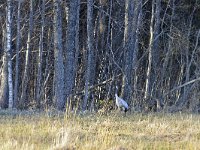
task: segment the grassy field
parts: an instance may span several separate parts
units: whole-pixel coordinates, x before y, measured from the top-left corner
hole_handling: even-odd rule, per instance
[[[63,150],[71,149],[84,150],[116,150],[149,149],[160,149],[164,150],[171,149],[185,149],[187,150],[200,149],[200,115],[182,114],[130,114],[125,117],[121,114],[112,114],[105,116],[91,114],[71,116],[66,116],[62,113],[48,112],[38,113],[29,111],[25,112],[11,111],[0,111],[0,149],[4,150],[13,149],[11,150],[17,149],[21,150],[25,149],[30,150],[44,150],[48,149]]]

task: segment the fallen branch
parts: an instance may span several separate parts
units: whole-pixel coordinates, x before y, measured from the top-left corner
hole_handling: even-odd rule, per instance
[[[197,81],[200,81],[200,77],[195,79],[194,79],[185,83],[174,88],[168,92],[163,95],[163,97],[164,97],[176,90],[177,90],[183,87],[193,83]]]

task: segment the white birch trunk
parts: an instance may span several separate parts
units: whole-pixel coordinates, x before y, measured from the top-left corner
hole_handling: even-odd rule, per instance
[[[6,33],[6,51],[8,58],[8,81],[9,93],[9,97],[8,106],[9,108],[13,108],[13,86],[12,71],[12,67],[11,52],[11,0],[7,0],[7,13],[6,28],[7,32]]]
[[[2,43],[4,43],[4,46],[5,52],[2,59],[2,63],[1,76],[1,82],[0,87],[1,85],[0,92],[0,109],[3,108],[7,108],[8,106],[8,59],[6,51],[6,29],[3,29],[3,36]]]
[[[145,100],[149,100],[148,99],[150,95],[150,85],[151,87],[150,83],[151,85],[150,80],[152,79],[150,79],[152,64],[152,50],[154,35],[153,30],[154,18],[155,18],[154,14],[155,16],[154,11],[154,5],[155,1],[153,0],[152,3],[152,14],[151,18],[150,31],[149,47],[148,48],[148,65],[146,75],[145,91],[144,98]]]

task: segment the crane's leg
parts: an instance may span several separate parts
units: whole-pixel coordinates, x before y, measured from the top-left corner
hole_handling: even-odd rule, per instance
[[[124,110],[125,114],[125,118],[126,116],[126,112],[127,114],[128,109],[125,108]]]

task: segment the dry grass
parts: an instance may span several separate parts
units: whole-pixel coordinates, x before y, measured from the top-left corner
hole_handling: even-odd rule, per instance
[[[182,114],[150,114],[146,115],[140,114],[132,114],[125,117],[119,114],[112,114],[105,116],[91,114],[67,117],[62,114],[54,113],[19,112],[0,111],[0,149],[6,150],[9,149],[25,149],[32,150],[43,149],[56,150],[72,149],[85,150],[121,150],[144,149],[185,149],[187,150],[200,149],[200,115]]]

